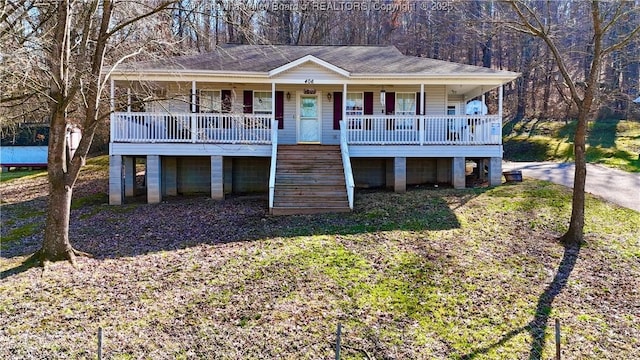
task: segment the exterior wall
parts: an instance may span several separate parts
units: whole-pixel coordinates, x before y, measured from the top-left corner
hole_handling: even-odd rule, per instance
[[[437,159],[429,158],[421,159],[423,158],[407,158],[407,185],[415,185],[425,183],[437,183]]]
[[[352,158],[351,162],[355,185],[359,188],[382,187],[387,185],[386,169],[387,167],[387,159],[381,158]]]
[[[351,158],[354,180],[358,188],[378,187],[393,186],[395,181],[394,170],[394,158]],[[427,183],[451,183],[452,162],[450,158],[406,158],[406,185],[415,185]]]
[[[258,157],[236,157],[228,160],[232,162],[231,176],[233,192],[236,193],[259,192],[264,192],[268,191],[270,164],[270,158]],[[225,179],[228,174],[225,173]]]
[[[179,157],[177,160],[177,191],[179,194],[210,193],[211,189],[211,180],[210,176],[211,166],[211,162],[210,157]]]
[[[425,115],[429,115],[433,116],[438,115],[442,115],[446,114],[446,104],[447,100],[446,93],[446,86],[442,85],[433,85],[429,86],[425,86],[425,94],[426,98],[425,105]]]

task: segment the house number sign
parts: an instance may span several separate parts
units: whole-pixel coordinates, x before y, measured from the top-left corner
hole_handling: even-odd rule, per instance
[[[304,89],[304,94],[307,95],[311,95],[316,94],[316,89]]]
[[[305,79],[304,83],[307,84],[314,84],[314,79]]]

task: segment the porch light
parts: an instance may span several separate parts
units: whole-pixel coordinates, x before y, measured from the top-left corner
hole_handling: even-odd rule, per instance
[[[327,92],[327,100],[330,102],[332,100],[332,96],[331,92]]]
[[[289,101],[291,99],[291,95],[290,92],[287,92],[286,95],[287,100]]]
[[[385,90],[383,88],[380,92],[380,102],[382,106],[385,106],[386,94]]]

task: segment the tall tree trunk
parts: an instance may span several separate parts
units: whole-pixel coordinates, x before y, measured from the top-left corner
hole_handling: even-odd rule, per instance
[[[49,196],[47,206],[48,207],[44,239],[42,247],[36,255],[40,261],[48,261],[69,260],[74,263],[76,253],[69,241],[69,230],[70,210],[72,195],[72,188],[66,185],[64,177],[56,176],[49,176]]]
[[[66,135],[66,123],[64,106],[60,104],[62,96],[57,96],[59,102],[52,104],[54,110],[51,116],[50,129],[50,137],[48,149],[48,171],[49,193],[47,204],[47,215],[45,227],[44,239],[42,247],[34,256],[43,263],[47,261],[69,260],[75,264],[75,252],[69,241],[69,230],[70,210],[72,195],[72,187],[68,183],[68,165]],[[52,88],[52,95],[56,95],[58,88],[55,84]]]
[[[585,220],[584,214],[585,210],[585,187],[587,171],[586,166],[586,134],[588,110],[583,107],[580,107],[576,131],[574,139],[574,152],[575,164],[574,185],[572,200],[572,212],[568,231],[561,237],[561,241],[567,244],[574,244],[583,242],[583,231]]]

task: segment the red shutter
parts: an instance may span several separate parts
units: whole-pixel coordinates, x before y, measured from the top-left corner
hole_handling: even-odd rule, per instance
[[[243,113],[248,114],[254,113],[253,112],[253,91],[251,90],[244,90],[243,95]]]
[[[393,92],[386,92],[385,95],[385,111],[386,115],[394,115],[395,113],[395,93]]]
[[[278,129],[283,129],[284,127],[284,92],[282,91],[276,91],[275,96],[275,118],[278,122]]]
[[[395,113],[395,93],[393,92],[386,92],[385,95],[385,111],[386,115],[394,115]],[[386,126],[387,130],[394,130],[395,128],[395,120],[392,119],[387,122]]]
[[[363,103],[364,101],[363,108],[363,114],[366,115],[373,115],[374,110],[373,99],[373,92],[364,92]],[[363,125],[365,130],[370,130],[372,127],[372,119],[365,119],[367,118],[363,119],[364,124]]]
[[[374,108],[373,103],[373,92],[365,92],[364,95],[363,102],[364,100],[363,108],[364,106],[363,113],[365,115],[373,115]]]
[[[333,95],[333,130],[340,130],[340,121],[342,120],[343,112],[343,92],[334,92]]]

